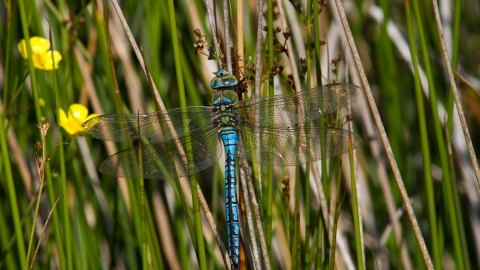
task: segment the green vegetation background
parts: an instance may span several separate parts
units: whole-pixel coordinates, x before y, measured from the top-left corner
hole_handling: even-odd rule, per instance
[[[199,226],[198,199],[194,191],[193,206],[189,182],[182,182],[187,205],[182,207],[177,183],[164,181],[115,179],[100,174],[97,169],[102,160],[129,145],[112,145],[86,136],[71,139],[59,125],[58,108],[66,111],[73,102],[86,105],[92,113],[148,112],[156,110],[149,85],[110,1],[22,1],[4,0],[0,5],[0,102],[1,116],[0,143],[0,269],[25,269],[35,255],[34,269],[225,269],[220,251],[208,223]],[[434,266],[438,269],[480,269],[480,192],[456,117],[430,1],[374,1],[343,1],[351,29],[416,217]],[[350,263],[359,268],[374,269],[422,269],[426,267],[410,222],[403,210],[401,198],[361,89],[351,99],[352,127],[364,140],[355,153],[355,174],[362,227],[355,231],[357,202],[352,192],[347,155],[323,163],[322,187],[337,235],[332,244],[327,231],[333,228],[322,219],[315,180],[299,167],[297,172],[276,167],[271,175],[264,167],[260,176],[253,170],[257,198],[272,269],[348,268]],[[135,39],[143,49],[149,71],[167,109],[196,105],[211,105],[210,81],[218,67],[217,62],[196,51],[194,30],[199,28],[210,44],[212,38],[203,1],[126,1],[119,4]],[[284,52],[284,30],[277,5],[281,3],[286,14],[294,60],[300,74],[302,90],[319,85],[321,58],[323,83],[330,81],[360,83],[333,0],[329,1],[315,19],[313,6],[318,1],[269,1],[265,5],[265,24],[271,29],[281,27],[275,38],[279,43],[269,43],[264,39],[261,47],[262,77],[265,86],[274,85],[281,93],[292,93],[292,68]],[[467,121],[475,149],[479,150],[480,97],[480,1],[441,1],[442,24]],[[222,240],[226,242],[224,207],[224,183],[220,164],[196,176]],[[33,35],[53,40],[52,46],[63,58],[55,72],[34,69],[18,54],[17,43]],[[258,1],[244,1],[243,28],[237,27],[237,2],[231,1],[233,33],[243,32],[245,45],[244,65],[247,76],[254,76]],[[38,155],[50,158],[47,165],[39,172],[35,156],[37,140],[45,145]],[[224,46],[222,4],[215,1],[218,31]],[[38,127],[42,115],[51,126],[43,142]],[[265,96],[267,90],[256,90],[250,81],[247,96],[256,91]],[[340,126],[339,118],[327,117],[325,122]],[[272,54],[279,72],[272,77]],[[267,4],[273,5],[273,17],[269,20]],[[315,41],[322,41],[321,51],[315,48]],[[189,224],[185,215],[198,217]],[[341,241],[342,250],[331,247]],[[39,189],[42,196],[37,208]],[[146,203],[142,206],[143,188]],[[50,211],[52,215],[44,231]]]

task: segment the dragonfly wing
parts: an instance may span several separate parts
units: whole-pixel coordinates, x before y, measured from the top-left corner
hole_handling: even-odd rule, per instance
[[[116,177],[135,178],[146,178],[167,180],[187,176],[210,167],[219,159],[222,154],[223,149],[215,129],[211,126],[198,129],[191,132],[190,135],[186,135],[167,141],[163,141],[153,144],[141,144],[135,147],[124,150],[113,155],[106,159],[100,166],[100,171],[105,174]]]
[[[242,128],[242,146],[244,147],[247,158],[253,162],[263,164],[275,166],[293,166],[307,164],[322,159],[334,157],[349,151],[349,141],[351,137],[353,149],[357,148],[361,140],[359,136],[350,131],[338,128],[301,127],[295,126],[290,126],[286,127],[268,127]],[[259,153],[258,157],[256,153]]]
[[[349,104],[349,97],[358,87],[352,84],[344,84],[337,83],[314,88],[291,95],[279,95],[264,97],[255,97],[238,103],[238,108],[242,114],[242,118],[248,125],[255,126],[280,125],[282,126],[308,122],[319,118],[320,116],[332,113]]]
[[[151,144],[172,139],[176,137],[184,135],[187,131],[211,124],[213,120],[213,112],[211,107],[192,106],[183,108],[172,109],[165,112],[157,112],[145,114],[113,114],[97,116],[86,121],[82,125],[86,132],[91,134],[94,138],[116,142],[129,141],[133,141],[142,138],[147,138]]]

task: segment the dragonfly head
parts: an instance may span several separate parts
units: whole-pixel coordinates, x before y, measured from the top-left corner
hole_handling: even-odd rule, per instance
[[[218,90],[222,90],[227,88],[231,88],[237,85],[238,83],[238,79],[227,71],[222,69],[220,69],[215,74],[214,72],[215,76],[212,80],[210,85],[212,89]]]

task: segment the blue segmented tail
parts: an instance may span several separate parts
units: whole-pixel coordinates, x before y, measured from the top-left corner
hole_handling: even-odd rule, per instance
[[[238,204],[236,188],[235,152],[236,150],[238,139],[237,131],[231,130],[229,131],[225,131],[221,133],[221,138],[224,144],[226,156],[225,169],[225,173],[226,211],[227,230],[228,236],[229,255],[232,269],[238,269],[239,265],[240,249],[239,219],[238,214]]]

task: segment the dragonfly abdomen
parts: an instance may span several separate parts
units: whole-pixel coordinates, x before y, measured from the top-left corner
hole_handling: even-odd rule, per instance
[[[240,249],[239,217],[238,216],[238,204],[236,186],[235,154],[238,141],[238,133],[232,129],[221,131],[220,137],[224,145],[226,158],[225,167],[225,182],[226,212],[227,230],[230,261],[233,269],[237,269],[239,263]]]

